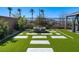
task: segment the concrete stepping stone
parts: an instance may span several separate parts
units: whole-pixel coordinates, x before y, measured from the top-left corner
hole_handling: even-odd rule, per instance
[[[47,38],[47,36],[32,36],[32,38]]]
[[[64,36],[51,36],[51,38],[57,38],[61,39],[62,38],[67,38]]]
[[[41,35],[52,35],[52,33],[41,33]]]
[[[52,48],[29,48],[28,47],[27,52],[53,52]]]
[[[37,35],[39,33],[25,33],[28,35]]]
[[[49,44],[51,43],[47,40],[31,40],[30,44]]]
[[[16,36],[13,38],[28,38],[28,36]]]

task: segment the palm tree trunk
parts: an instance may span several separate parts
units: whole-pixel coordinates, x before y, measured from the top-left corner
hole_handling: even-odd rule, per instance
[[[43,13],[43,19],[44,17],[44,11]]]
[[[11,10],[9,13],[9,17],[11,17]]]
[[[66,17],[65,20],[65,29],[67,29],[67,21],[68,17]]]
[[[21,12],[19,12],[19,16],[21,17]]]
[[[33,19],[33,12],[32,14],[32,21]]]

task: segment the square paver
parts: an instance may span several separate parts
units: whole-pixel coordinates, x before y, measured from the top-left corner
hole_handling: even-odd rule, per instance
[[[32,38],[47,38],[47,36],[32,36]]]
[[[30,44],[49,44],[51,43],[47,40],[31,40]]]
[[[28,36],[16,36],[13,38],[28,38]]]
[[[61,39],[62,38],[67,38],[64,36],[51,36],[51,38],[57,38]]]
[[[39,33],[25,33],[28,35],[37,35]]]
[[[51,48],[29,48],[28,47],[27,52],[53,52],[53,49]]]
[[[54,33],[57,35],[62,35],[59,33]]]
[[[41,33],[41,35],[52,35],[52,33]]]

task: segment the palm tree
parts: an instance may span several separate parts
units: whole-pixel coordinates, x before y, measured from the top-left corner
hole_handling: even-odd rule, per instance
[[[40,11],[43,18],[44,18],[44,10],[42,8]]]
[[[21,18],[21,9],[18,9],[18,11]]]
[[[33,18],[34,10],[32,9],[30,10],[31,14],[32,17],[31,17],[33,21]]]
[[[8,7],[9,13],[9,17],[11,17],[12,8],[10,7]]]

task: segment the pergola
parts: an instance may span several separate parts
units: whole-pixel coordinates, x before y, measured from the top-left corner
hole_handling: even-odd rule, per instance
[[[75,32],[76,32],[76,21],[77,23],[77,31],[79,31],[79,12],[75,12],[71,14],[66,16],[65,19],[65,29],[67,29],[67,25],[68,27],[67,22],[69,17],[73,18],[72,21],[73,25],[72,23],[72,31]]]

